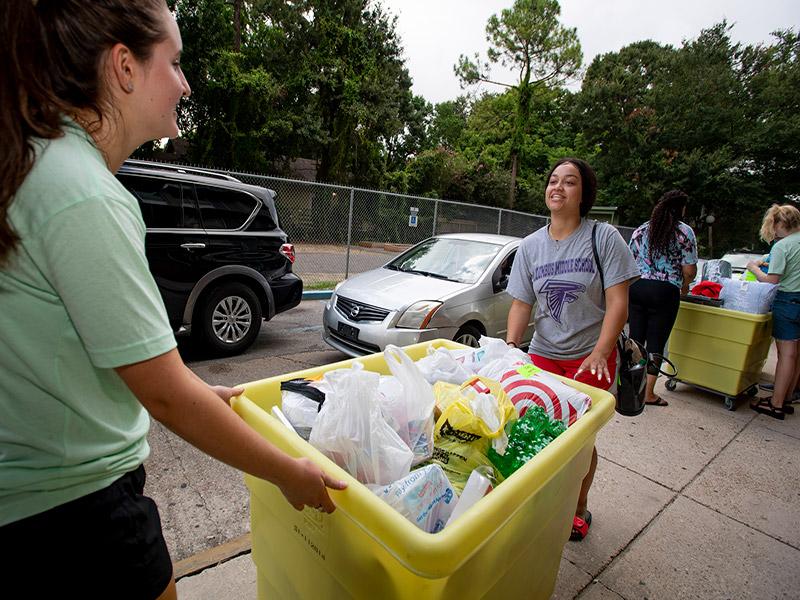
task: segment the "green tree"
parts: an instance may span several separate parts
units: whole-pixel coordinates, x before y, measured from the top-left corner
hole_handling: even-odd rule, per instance
[[[751,162],[749,167],[757,172],[765,193],[764,203],[779,202],[800,198],[800,29],[778,31],[774,33],[776,41],[773,45],[747,48],[742,57],[749,95],[745,119],[753,125],[747,141]]]
[[[458,149],[462,134],[466,127],[469,110],[469,99],[465,96],[460,96],[452,101],[447,101],[436,104],[428,133],[429,143],[433,146],[441,146],[451,150]]]
[[[312,91],[312,100],[321,120],[321,140],[317,155],[319,159],[318,179],[325,181],[352,181],[363,183],[374,181],[384,169],[380,159],[389,140],[405,129],[404,116],[414,111],[410,79],[402,57],[402,48],[395,30],[395,18],[389,18],[380,5],[372,6],[370,0],[307,0],[303,3],[309,23],[307,33],[294,50],[306,53],[309,66],[308,86]]]
[[[430,137],[431,122],[434,112],[432,105],[420,96],[413,96],[410,102],[401,104],[399,116],[403,124],[402,129],[386,139],[386,151],[387,169],[391,171],[402,170],[409,158],[431,147],[433,143]]]
[[[174,4],[184,43],[182,66],[192,89],[192,95],[180,108],[180,125],[185,136],[191,143],[190,157],[198,163],[238,169],[265,170],[276,160],[296,150],[297,131],[303,132],[309,121],[307,110],[298,110],[285,100],[296,92],[296,82],[286,76],[296,62],[281,41],[287,32],[264,17],[270,3],[241,1],[231,4],[223,0],[204,0],[200,2],[178,0]]]
[[[531,120],[534,89],[538,86],[557,86],[576,75],[582,63],[582,53],[575,28],[567,28],[559,23],[560,6],[557,0],[516,0],[512,8],[502,10],[500,17],[493,15],[486,25],[487,40],[491,46],[488,52],[488,62],[481,63],[480,58],[476,53],[473,61],[462,54],[454,69],[464,85],[469,85],[482,81],[512,88],[515,92],[516,107],[510,148],[511,178],[509,192],[509,207],[514,206],[519,155],[523,144],[523,138]],[[519,81],[516,85],[489,80],[489,66],[496,63],[519,70]]]
[[[469,201],[472,190],[468,185],[467,175],[471,166],[462,154],[440,147],[422,152],[410,160],[405,170],[407,174],[407,192],[415,195],[464,201]]]
[[[385,172],[387,161],[400,161],[424,142],[429,104],[411,95],[411,81],[404,65],[393,19],[370,0],[300,0],[289,3],[279,0],[175,0],[174,6],[186,48],[182,63],[194,93],[181,110],[181,127],[191,142],[192,158],[197,162],[241,169],[280,170],[292,158],[301,156],[318,159],[318,180],[378,184]]]
[[[596,59],[587,71],[573,117],[589,143],[600,148],[595,162],[604,192],[620,207],[623,224],[637,225],[648,218],[654,202],[669,188],[683,188],[691,197],[688,220],[697,227],[703,244],[708,248],[703,217],[711,213],[716,217],[714,246],[718,250],[754,242],[763,187],[748,141],[763,115],[753,102],[751,62],[745,59],[753,53],[730,40],[728,23],[722,22],[701,32],[697,38],[686,42],[678,49],[649,42],[639,42]]]
[[[586,72],[580,93],[574,105],[573,126],[582,131],[588,143],[596,145],[599,149],[594,164],[601,182],[600,189],[621,208],[621,216],[625,223],[636,224],[646,218],[663,180],[663,167],[673,155],[664,156],[659,139],[660,125],[658,119],[657,90],[669,69],[675,52],[673,48],[650,41],[633,43],[617,52],[596,57]]]
[[[564,156],[580,156],[588,160],[593,160],[594,149],[586,143],[579,129],[574,128],[567,118],[573,101],[573,95],[562,89],[543,86],[535,89],[530,102],[531,111],[537,118],[531,122],[520,140],[519,153],[519,175],[516,182],[517,191],[515,205],[516,209],[541,213],[546,210],[543,200],[544,188],[544,178],[550,166],[555,160]],[[492,191],[491,201],[483,192],[480,202],[495,206],[508,206],[508,186],[500,196],[496,195],[498,182],[503,181],[511,184],[507,163],[514,134],[514,123],[517,101],[515,89],[498,95],[486,95],[473,104],[461,141],[461,152],[474,166],[475,174],[482,173],[487,181],[475,185],[476,193],[482,184]],[[478,193],[472,196],[472,201],[478,201]]]

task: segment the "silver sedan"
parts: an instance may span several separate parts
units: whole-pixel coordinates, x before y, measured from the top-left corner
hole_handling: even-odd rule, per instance
[[[504,338],[508,314],[512,300],[506,291],[509,273],[521,238],[487,234],[444,234],[427,239],[406,251],[382,267],[351,277],[337,286],[323,313],[324,339],[329,345],[351,356],[359,356],[380,352],[389,344],[403,346],[439,338],[451,339],[467,345],[476,346],[481,335]],[[533,328],[531,322],[522,341],[526,344],[532,336]]]

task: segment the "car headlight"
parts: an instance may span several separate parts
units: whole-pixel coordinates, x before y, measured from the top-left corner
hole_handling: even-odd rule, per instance
[[[444,303],[436,301],[421,301],[415,303],[405,310],[397,323],[397,327],[405,328],[420,329],[426,328],[434,314]]]

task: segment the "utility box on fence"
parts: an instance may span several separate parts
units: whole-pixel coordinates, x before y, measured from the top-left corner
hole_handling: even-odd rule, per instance
[[[277,488],[262,480],[245,475],[251,502],[252,556],[257,569],[258,598],[342,599],[347,598],[409,599],[549,598],[555,585],[564,544],[569,537],[579,489],[589,467],[596,434],[614,413],[614,398],[609,393],[572,381],[567,382],[592,396],[592,408],[564,433],[444,530],[435,534],[425,533],[272,416],[268,410],[281,402],[280,381],[313,376],[361,362],[367,370],[390,374],[382,354],[378,354],[245,384],[245,393],[232,403],[237,413],[258,432],[288,454],[310,458],[332,476],[349,482],[348,490],[331,493],[338,510],[329,515],[310,509],[294,511]],[[404,348],[414,361],[426,355],[429,347],[462,348],[447,340],[436,340]]]

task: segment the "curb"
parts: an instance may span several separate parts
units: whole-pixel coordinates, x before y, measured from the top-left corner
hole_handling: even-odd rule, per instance
[[[319,291],[304,291],[302,294],[302,300],[325,300],[331,298],[334,290],[321,290]]]
[[[250,533],[220,545],[198,553],[175,563],[173,567],[173,577],[176,581],[184,577],[195,575],[209,568],[214,567],[220,564],[243,554],[250,553],[252,544]]]

